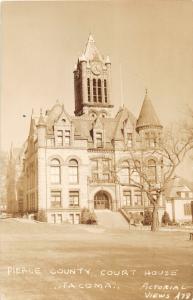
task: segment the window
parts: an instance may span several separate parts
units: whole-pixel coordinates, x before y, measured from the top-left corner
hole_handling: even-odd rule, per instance
[[[94,102],[97,102],[97,90],[96,83],[96,79],[93,79],[93,98]]]
[[[122,184],[129,184],[130,180],[130,169],[129,164],[126,160],[125,162],[123,162],[121,167],[120,174],[120,180]]]
[[[102,102],[102,96],[101,83],[101,79],[98,79],[98,101],[101,102]]]
[[[136,190],[134,193],[134,205],[137,206],[142,206],[143,205],[142,198],[142,194],[140,190]]]
[[[184,215],[189,216],[187,215],[191,215],[191,204],[190,203],[186,203],[185,205],[184,203]]]
[[[54,147],[54,138],[48,138],[47,141],[47,146],[50,147]]]
[[[140,174],[141,168],[140,163],[139,161],[135,161],[134,164],[131,174],[131,183],[134,184],[140,183],[141,179]]]
[[[74,224],[79,224],[80,222],[80,214],[75,214],[74,219]]]
[[[79,205],[79,192],[77,191],[70,191],[69,194],[69,206],[72,207],[78,207]]]
[[[91,79],[87,78],[87,85],[88,97],[88,101],[89,103],[91,99],[90,90],[90,80]]]
[[[60,171],[60,161],[57,159],[52,159],[51,164],[51,183],[55,184],[59,184],[61,180]]]
[[[133,144],[132,133],[127,133],[127,145],[128,147],[132,147]]]
[[[155,182],[157,181],[156,168],[156,164],[155,160],[151,159],[148,161],[148,177],[151,182]]]
[[[146,146],[149,147],[153,148],[156,147],[156,134],[153,132],[147,132],[149,133],[145,133]]]
[[[56,208],[61,207],[61,191],[51,191],[51,206],[52,208]]]
[[[102,159],[102,166],[101,164],[102,170],[101,179],[108,182],[110,178],[110,161],[107,159]]]
[[[131,206],[132,205],[131,198],[131,191],[129,190],[124,190],[123,193],[123,206]]]
[[[102,147],[102,133],[101,132],[97,132],[96,135],[96,147]]]
[[[65,130],[65,143],[66,145],[70,145],[70,130]]]
[[[62,130],[58,130],[57,133],[57,142],[58,146],[63,146],[63,131]]]
[[[69,163],[69,181],[71,184],[75,184],[78,183],[78,163],[75,159],[71,159]]]
[[[105,78],[104,83],[104,91],[105,99],[105,103],[107,103],[107,82]]]
[[[96,160],[91,160],[91,168],[93,171],[98,169],[98,161]]]

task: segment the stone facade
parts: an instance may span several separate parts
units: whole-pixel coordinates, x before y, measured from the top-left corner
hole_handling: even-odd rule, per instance
[[[98,209],[109,209],[116,211],[123,207],[132,212],[144,213],[144,209],[148,207],[152,209],[151,205],[146,197],[137,186],[137,182],[141,180],[138,170],[145,164],[148,169],[150,178],[155,181],[160,181],[161,176],[162,156],[155,154],[161,140],[162,128],[147,92],[138,119],[125,107],[121,107],[115,116],[112,116],[111,87],[111,63],[109,58],[104,59],[96,47],[93,37],[89,36],[85,51],[78,61],[74,71],[75,105],[75,115],[71,116],[67,113],[63,104],[58,102],[48,111],[44,115],[42,111],[38,117],[32,114],[30,130],[27,142],[23,175],[24,179],[24,193],[23,214],[30,214],[42,221],[57,223],[66,222],[79,223],[82,208],[86,207],[91,210]],[[161,197],[159,205],[160,218],[165,208],[164,201]]]

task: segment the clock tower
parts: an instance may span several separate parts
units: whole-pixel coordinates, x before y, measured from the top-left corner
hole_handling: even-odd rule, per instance
[[[87,42],[85,50],[81,57],[79,57],[77,64],[74,71],[74,79],[75,101],[75,115],[78,116],[85,114],[92,115],[97,115],[101,113],[105,116],[109,116],[111,109],[113,106],[111,103],[111,64],[108,56],[105,61],[103,57],[102,57],[96,46],[92,35],[90,35]]]

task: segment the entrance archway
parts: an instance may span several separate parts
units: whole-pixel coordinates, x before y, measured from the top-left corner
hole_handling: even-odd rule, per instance
[[[107,192],[103,191],[100,191],[96,193],[94,197],[94,209],[111,209],[111,200],[110,196]]]

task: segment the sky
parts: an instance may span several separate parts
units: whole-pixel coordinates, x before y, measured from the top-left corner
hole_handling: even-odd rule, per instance
[[[109,56],[112,64],[112,102],[115,106],[115,113],[122,103],[137,117],[144,98],[146,87],[162,124],[166,125],[182,118],[186,117],[186,107],[193,105],[193,0],[129,0],[127,1],[40,1],[12,1],[1,1],[1,105],[0,109],[1,123],[1,150],[8,150],[12,142],[15,147],[20,147],[28,135],[32,108],[37,115],[41,108],[45,111],[53,106],[57,99],[64,103],[65,109],[72,115],[74,110],[74,97],[73,74],[74,66],[85,47],[89,34],[92,33],[98,48],[104,56]]]

